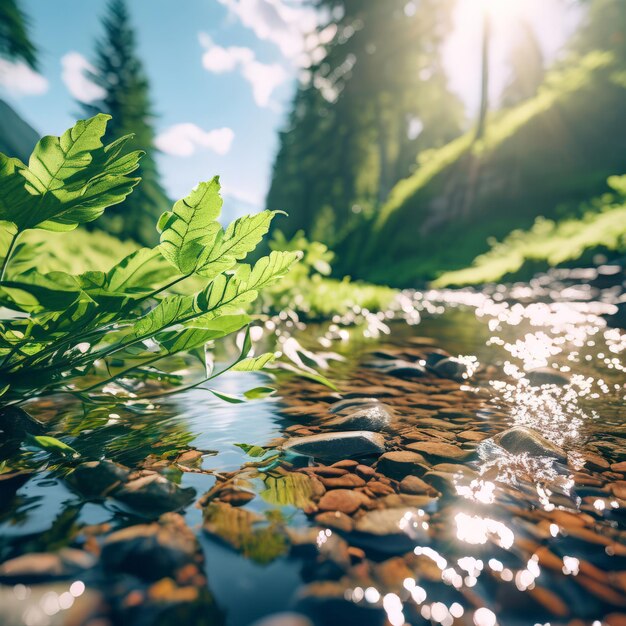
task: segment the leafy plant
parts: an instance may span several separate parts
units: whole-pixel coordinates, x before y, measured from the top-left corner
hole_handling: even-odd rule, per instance
[[[245,332],[239,356],[223,370],[214,372],[212,362],[205,358],[205,345],[247,328],[252,320],[245,310],[261,291],[283,277],[300,256],[299,251],[272,252],[251,266],[242,262],[264,237],[276,212],[268,211],[238,219],[224,229],[218,222],[222,203],[218,177],[200,184],[185,198],[180,200],[159,219],[160,244],[153,248],[142,248],[128,255],[106,272],[93,270],[75,274],[60,271],[40,272],[37,266],[37,246],[21,239],[27,230],[69,231],[100,216],[105,209],[124,200],[140,180],[131,174],[137,169],[141,152],[124,153],[127,136],[105,146],[102,142],[109,117],[101,114],[77,124],[60,137],[44,137],[36,146],[27,165],[0,153],[0,209],[1,251],[0,304],[8,310],[0,324],[0,403],[16,405],[30,398],[63,391],[94,402],[110,391],[136,398],[136,378],[170,379],[163,360],[184,353],[198,357],[206,370],[202,380],[173,388],[169,394],[202,385],[232,368],[250,371],[261,369],[273,359],[271,354],[253,357],[249,332]],[[266,389],[251,392],[252,398],[266,393]],[[161,389],[144,397],[163,394]]]

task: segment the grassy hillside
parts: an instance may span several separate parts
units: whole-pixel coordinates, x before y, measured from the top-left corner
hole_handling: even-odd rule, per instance
[[[471,132],[442,148],[424,155],[415,173],[397,185],[373,225],[368,224],[345,240],[338,250],[338,270],[359,278],[401,286],[415,284],[470,265],[477,256],[488,251],[490,238],[504,239],[513,229],[529,229],[539,215],[551,219],[575,215],[581,202],[606,190],[606,180],[609,175],[626,172],[626,134],[620,132],[626,107],[626,74],[609,53],[592,53],[579,61],[551,74],[537,96],[513,109],[492,115],[484,140],[474,143]]]
[[[476,258],[470,267],[461,270],[445,273],[434,282],[434,286],[457,286],[483,283],[515,278],[528,279],[533,273],[555,266],[572,262],[591,263],[595,254],[602,253],[610,256],[626,254],[626,200],[608,195],[596,201],[582,217],[555,221],[539,217],[529,231],[515,230],[501,242],[495,243],[490,251]],[[609,180],[612,186],[626,188],[626,177],[615,177]]]

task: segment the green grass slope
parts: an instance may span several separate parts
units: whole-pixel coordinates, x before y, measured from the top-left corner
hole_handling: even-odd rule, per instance
[[[484,140],[474,143],[471,132],[442,148],[424,155],[416,172],[396,186],[374,224],[365,225],[338,248],[338,270],[356,277],[397,286],[407,286],[436,278],[445,272],[468,267],[477,256],[488,251],[490,238],[503,239],[513,230],[530,228],[538,216],[553,218],[567,217],[572,207],[606,190],[606,180],[609,175],[626,172],[626,133],[622,132],[626,110],[626,74],[609,53],[592,53],[561,71],[552,73],[537,96],[513,109],[492,115]]]

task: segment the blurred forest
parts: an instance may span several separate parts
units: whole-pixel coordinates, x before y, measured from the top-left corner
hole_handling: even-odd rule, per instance
[[[309,241],[320,241],[334,252],[333,274],[396,286],[412,286],[436,279],[443,285],[503,279],[558,263],[592,262],[599,253],[614,257],[626,253],[623,184],[608,184],[609,178],[626,173],[626,134],[622,132],[626,103],[626,3],[621,0],[562,0],[581,7],[583,19],[557,59],[547,63],[533,26],[520,19],[511,39],[508,82],[497,102],[486,99],[489,76],[489,19],[485,13],[482,86],[477,72],[476,91],[482,90],[483,98],[477,119],[469,119],[459,98],[450,90],[441,52],[451,30],[455,0],[384,0],[308,0],[320,14],[315,54],[297,82],[290,112],[281,133],[265,206],[287,211],[290,217],[279,224],[287,240],[302,231]],[[105,96],[82,108],[86,117],[100,111],[113,115],[110,140],[133,131],[135,146],[145,151],[141,174],[145,182],[125,203],[108,212],[93,225],[121,238],[147,244],[155,243],[154,220],[168,205],[154,157],[153,103],[124,0],[111,0],[91,59],[95,70],[89,77]],[[0,55],[37,67],[37,50],[29,35],[28,20],[17,0],[5,0],[0,6]],[[36,135],[5,102],[0,101],[0,151],[20,157],[29,153]],[[549,242],[561,241],[564,233],[577,232],[565,254],[554,254]]]

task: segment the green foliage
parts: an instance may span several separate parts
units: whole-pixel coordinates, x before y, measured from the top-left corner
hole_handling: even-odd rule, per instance
[[[536,96],[509,110],[493,113],[483,140],[474,143],[472,132],[423,157],[415,174],[397,184],[373,225],[365,225],[335,247],[338,270],[369,281],[401,286],[416,285],[470,265],[477,256],[488,251],[491,237],[502,241],[513,229],[529,229],[538,216],[556,220],[577,214],[580,203],[605,190],[607,176],[616,171],[626,171],[626,139],[618,132],[626,103],[626,85],[621,64],[609,52],[593,52],[583,58],[571,58],[558,69],[550,72]]]
[[[139,152],[122,153],[126,137],[104,147],[101,141],[106,129],[107,116],[100,115],[79,123],[60,138],[45,137],[36,145],[28,166],[0,154],[1,201],[3,278],[0,282],[0,304],[10,311],[0,326],[0,380],[6,389],[1,401],[6,404],[20,403],[26,399],[63,391],[84,398],[103,399],[103,388],[115,382],[122,393],[142,378],[168,379],[167,357],[196,350],[245,328],[252,319],[244,311],[261,291],[283,278],[300,255],[298,251],[274,251],[250,265],[241,262],[264,237],[275,214],[271,212],[240,218],[224,229],[218,222],[221,205],[218,178],[202,183],[161,218],[161,244],[155,247],[135,250],[108,269],[94,268],[75,273],[59,270],[44,272],[37,261],[41,246],[21,238],[24,232],[33,229],[70,230],[99,216],[109,205],[122,201],[138,181],[128,175],[137,168]],[[252,356],[251,336],[246,331],[239,357],[225,369],[215,373],[208,368],[203,380],[173,389],[172,394],[203,384],[231,368],[256,372],[271,362],[273,355]],[[267,390],[251,390],[251,398],[263,395]]]
[[[0,56],[11,59],[18,59],[23,61],[33,68],[37,67],[37,50],[31,39],[29,31],[29,22],[20,5],[20,0],[3,0],[0,4]]]
[[[170,203],[160,184],[155,158],[153,121],[154,117],[149,95],[149,84],[142,63],[137,54],[137,41],[125,0],[110,0],[107,12],[103,20],[104,36],[97,42],[95,58],[93,62],[94,72],[89,74],[89,79],[103,90],[103,97],[89,104],[80,103],[86,115],[91,116],[99,112],[111,115],[112,119],[108,129],[108,137],[114,139],[133,134],[128,145],[144,152],[138,172],[143,184],[122,204],[108,211],[97,223],[98,227],[123,239],[131,238],[143,245],[153,245],[156,241],[156,234],[153,227],[160,214],[168,209]]]
[[[339,280],[328,277],[332,270],[331,264],[335,255],[323,243],[308,241],[302,231],[297,232],[291,240],[287,240],[281,231],[276,231],[270,245],[273,251],[301,250],[303,255],[301,260],[285,280],[267,290],[263,298],[267,308],[274,311],[291,310],[308,319],[328,319],[336,315],[342,315],[355,308],[377,311],[386,309],[397,295],[396,291],[386,287],[351,281],[349,276]]]
[[[349,0],[316,0],[322,15],[328,18],[318,27],[319,44],[316,48],[316,55],[299,86],[285,130],[280,135],[280,144],[267,201],[268,208],[281,207],[289,211],[291,217],[288,234],[292,236],[298,229],[304,229],[308,236],[331,246],[349,236],[355,227],[379,208],[396,182],[411,173],[417,154],[426,149],[445,144],[460,133],[463,110],[459,99],[448,90],[441,57],[441,45],[451,26],[452,0],[424,0],[410,5],[404,0],[387,0],[383,2],[356,2]]]
[[[595,207],[587,205],[583,216],[556,221],[538,218],[529,230],[515,230],[500,242],[493,242],[490,251],[477,257],[470,267],[457,271],[445,273],[434,282],[434,286],[478,284],[519,277],[525,278],[538,270],[574,261],[590,261],[595,252],[626,253],[626,176],[609,178],[609,184],[622,198],[608,194],[597,202]]]

